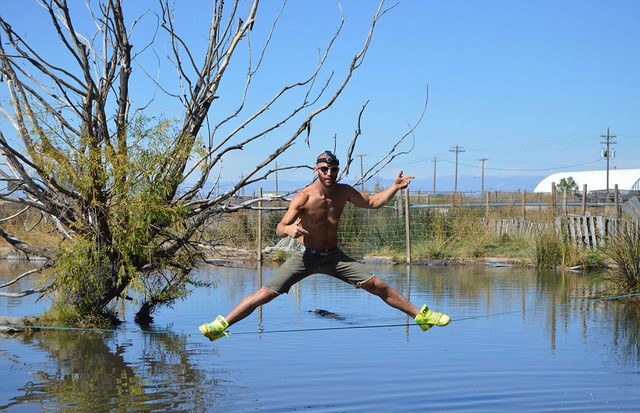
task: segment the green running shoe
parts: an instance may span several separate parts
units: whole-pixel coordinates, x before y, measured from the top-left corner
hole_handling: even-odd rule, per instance
[[[213,341],[218,339],[224,336],[228,336],[231,334],[224,330],[229,327],[229,325],[225,318],[220,314],[213,322],[200,325],[199,328],[200,332],[210,340]]]
[[[444,326],[448,325],[451,320],[449,316],[445,314],[431,311],[425,303],[421,309],[419,314],[415,318],[415,320],[423,331],[427,331],[434,325],[440,326]]]

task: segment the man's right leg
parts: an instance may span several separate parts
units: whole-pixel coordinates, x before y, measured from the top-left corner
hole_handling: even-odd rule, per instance
[[[256,308],[273,300],[278,294],[266,288],[261,288],[260,290],[246,297],[237,304],[231,311],[226,318],[220,315],[212,322],[203,324],[199,327],[200,332],[212,341],[216,340],[224,336],[230,335],[225,330],[231,325],[243,319],[252,313]]]
[[[276,272],[271,278],[267,284],[256,292],[246,297],[237,304],[226,317],[219,315],[213,322],[200,325],[200,332],[213,341],[224,336],[229,335],[225,330],[231,325],[236,323],[243,319],[253,312],[256,308],[271,301],[281,293],[285,293],[289,291],[290,287],[304,278],[311,273],[311,270],[307,270],[307,263],[310,268],[315,268],[316,266],[312,256],[305,259],[302,251],[294,251],[291,256]]]
[[[245,318],[253,312],[256,308],[269,302],[278,296],[278,294],[270,290],[263,287],[256,292],[246,297],[237,304],[226,317],[226,320],[230,326]]]

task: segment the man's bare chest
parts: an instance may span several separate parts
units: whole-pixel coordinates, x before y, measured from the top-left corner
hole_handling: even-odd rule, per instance
[[[345,206],[346,202],[340,199],[329,198],[325,197],[314,197],[309,199],[304,209],[307,216],[313,223],[320,224],[324,222],[338,220]]]

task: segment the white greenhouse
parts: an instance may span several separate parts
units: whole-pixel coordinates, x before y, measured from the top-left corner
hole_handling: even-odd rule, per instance
[[[586,184],[588,192],[593,192],[606,191],[607,187],[607,170],[597,170],[595,171],[584,171],[555,173],[543,179],[535,188],[533,192],[550,193],[552,189],[552,183],[558,185],[561,179],[571,177],[576,183],[578,187],[578,191],[582,193],[583,185]],[[612,190],[618,184],[618,189],[621,193],[640,192],[640,169],[613,169],[609,171],[609,189]]]

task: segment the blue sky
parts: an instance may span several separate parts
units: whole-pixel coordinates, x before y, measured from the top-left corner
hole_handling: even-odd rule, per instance
[[[336,104],[313,122],[310,147],[300,141],[278,161],[279,167],[313,161],[318,153],[333,148],[336,135],[337,154],[343,159],[355,129],[357,116],[364,103],[369,101],[362,120],[362,133],[355,154],[362,154],[365,168],[384,155],[391,146],[419,117],[429,88],[429,102],[425,117],[417,128],[412,152],[396,160],[376,177],[385,182],[401,169],[419,178],[412,189],[432,190],[434,156],[437,160],[438,190],[452,190],[450,178],[455,171],[455,154],[450,150],[457,145],[465,150],[459,154],[459,175],[468,177],[461,190],[480,190],[481,158],[485,158],[485,178],[499,189],[503,180],[518,188],[531,186],[530,181],[556,172],[605,169],[600,136],[609,131],[616,136],[611,168],[640,168],[640,0],[499,1],[425,1],[402,1],[379,20],[369,51],[360,69]],[[318,61],[318,52],[327,45],[340,19],[336,2],[291,0],[286,4],[262,67],[249,96],[248,111],[259,107],[287,82],[304,78]],[[334,71],[334,83],[342,79],[350,59],[361,47],[378,4],[370,0],[343,1],[345,27],[335,46],[328,68]],[[205,1],[178,1],[179,30],[195,51],[206,36],[211,6]],[[289,130],[283,127],[264,142],[236,153],[223,164],[223,179],[235,179],[263,158],[265,153],[288,136]],[[24,1],[3,0],[3,17],[30,33],[44,21],[40,14],[28,13]],[[231,68],[214,110],[221,112],[238,99],[235,93],[247,68],[240,58]],[[252,36],[256,48],[282,4],[274,1],[263,1]],[[175,117],[179,106],[156,91],[152,111]],[[158,40],[141,58],[141,67],[151,68],[168,45]],[[281,173],[280,180],[308,180],[310,173],[298,171],[295,175]],[[171,66],[162,62],[160,82],[171,82]],[[149,28],[142,23],[135,33],[150,40]],[[150,95],[149,89],[142,84],[139,93]],[[412,146],[409,140],[398,149],[405,150]],[[321,79],[327,79],[330,72],[323,72]],[[44,45],[52,39],[37,39]],[[135,7],[152,7],[137,2]],[[352,174],[359,175],[359,164]],[[268,114],[275,119],[279,111]]]

